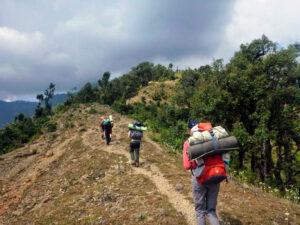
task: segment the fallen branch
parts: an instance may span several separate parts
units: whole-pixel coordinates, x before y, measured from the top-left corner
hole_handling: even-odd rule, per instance
[[[22,158],[27,157],[33,155],[34,155],[38,152],[37,151],[33,151],[33,152],[21,154],[15,156],[14,158]]]

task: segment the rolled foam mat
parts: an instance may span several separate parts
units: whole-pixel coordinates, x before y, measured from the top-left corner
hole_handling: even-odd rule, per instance
[[[216,155],[230,151],[237,150],[239,150],[238,145],[237,138],[233,136],[229,136],[231,137],[228,137],[217,140],[218,144],[218,149],[214,150],[214,146],[212,141],[205,142],[203,143],[190,146],[187,150],[187,154],[188,154],[190,160],[192,160],[203,157]]]
[[[147,129],[147,127],[143,126],[133,126],[133,124],[129,124],[128,127],[130,129],[144,131],[148,130]]]

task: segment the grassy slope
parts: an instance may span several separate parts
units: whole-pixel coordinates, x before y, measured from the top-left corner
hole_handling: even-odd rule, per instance
[[[153,100],[153,97],[156,91],[157,92],[159,93],[162,89],[165,93],[161,100],[161,103],[168,102],[168,97],[175,93],[176,91],[175,86],[178,81],[179,80],[172,80],[174,81],[168,80],[170,81],[158,82],[153,82],[155,81],[149,82],[148,86],[143,87],[139,92],[137,96],[133,97],[132,98],[127,100],[126,104],[131,104],[137,102],[141,102],[143,96],[145,99],[146,103],[148,103],[151,101],[155,102],[155,100]]]
[[[160,174],[161,178],[170,184],[177,197],[183,197],[192,205],[192,199],[190,187],[190,173],[183,169],[181,155],[170,152],[163,148],[146,136],[141,149],[142,165],[140,169],[132,168],[128,162],[128,143],[126,138],[127,130],[126,125],[130,120],[117,114],[102,106],[93,105],[98,114],[89,114],[90,107],[82,107],[57,116],[59,128],[55,133],[47,133],[33,143],[15,151],[2,156],[0,163],[0,224],[193,224],[179,206],[172,203],[172,199],[160,191],[161,189],[147,173],[154,175]],[[222,183],[218,206],[218,213],[223,224],[287,224],[286,217],[290,224],[300,224],[300,207],[286,200],[274,197],[257,189],[232,181],[228,184]],[[113,114],[115,121],[112,146],[107,147],[100,137],[98,127],[98,117],[102,115]],[[36,151],[38,153],[22,158],[22,154]],[[153,170],[158,167],[159,171]],[[285,213],[289,213],[288,217]]]

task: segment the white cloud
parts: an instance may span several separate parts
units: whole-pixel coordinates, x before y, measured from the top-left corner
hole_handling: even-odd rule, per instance
[[[42,45],[43,41],[43,36],[41,32],[27,33],[18,31],[18,30],[12,28],[4,27],[0,27],[0,50],[14,52],[18,54],[34,52]]]
[[[245,43],[249,43],[253,40],[259,38],[264,34],[272,41],[277,42],[286,47],[288,45],[300,41],[300,22],[299,18],[300,2],[299,0],[245,0],[238,0],[234,7],[232,20],[226,27],[226,34],[227,40],[220,49],[218,55],[222,57],[228,58],[233,55],[233,52],[239,49],[240,44]]]

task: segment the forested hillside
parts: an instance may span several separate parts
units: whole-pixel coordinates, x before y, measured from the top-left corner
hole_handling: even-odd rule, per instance
[[[285,48],[278,49],[277,45],[266,37],[262,37],[247,44],[242,44],[228,63],[224,64],[222,59],[215,60],[209,65],[203,65],[198,68],[174,71],[172,63],[167,67],[146,62],[141,63],[119,78],[110,80],[110,73],[106,72],[98,81],[99,88],[88,83],[75,95],[70,96],[64,104],[57,107],[56,111],[64,111],[73,104],[97,102],[109,105],[118,112],[145,123],[153,133],[153,139],[176,151],[181,151],[183,142],[187,137],[185,132],[187,120],[194,118],[203,121],[209,121],[214,125],[220,125],[224,127],[233,135],[237,137],[241,150],[233,153],[231,168],[238,178],[289,198],[295,201],[299,201],[300,175],[300,157],[299,153],[300,133],[299,109],[300,103],[300,65],[298,60],[299,50],[299,45],[293,44]],[[153,93],[149,95],[147,101],[145,95],[140,102],[135,101],[131,105],[129,100],[136,96],[142,88],[148,86],[149,82],[154,81],[162,82],[167,80],[176,83],[174,90],[167,95],[162,86]],[[40,114],[39,122],[43,118],[51,118],[52,113]],[[7,137],[8,133],[5,129],[0,131],[1,137]],[[52,124],[46,121],[43,126],[51,130]],[[2,144],[4,150],[8,142]],[[14,136],[10,135],[11,140],[14,140]],[[17,125],[23,121],[16,121]],[[176,76],[175,71],[181,75]]]
[[[12,102],[8,102],[0,101],[0,109],[1,107],[0,114],[0,127],[4,127],[7,124],[13,121],[15,115],[22,112],[23,114],[28,116],[33,115],[35,107],[36,107],[37,103],[33,102],[20,101]]]

